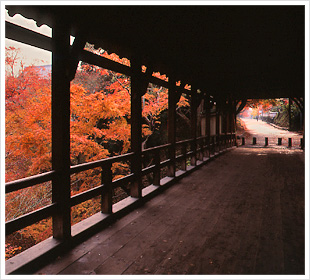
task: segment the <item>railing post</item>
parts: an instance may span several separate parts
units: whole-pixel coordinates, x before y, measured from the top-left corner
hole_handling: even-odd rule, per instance
[[[160,149],[156,149],[154,153],[154,159],[155,169],[153,175],[153,184],[157,186],[160,186]]]
[[[200,150],[199,155],[199,160],[202,161],[203,161],[204,155],[204,146],[205,138],[201,138],[199,141]]]
[[[104,186],[104,190],[101,199],[101,212],[107,214],[111,214],[112,212],[112,164],[111,162],[105,162],[102,166],[102,170],[101,179],[102,183]]]
[[[186,171],[187,161],[187,143],[183,143],[181,147],[183,158],[181,162],[181,170],[182,170]]]
[[[213,156],[214,154],[215,156],[216,148],[215,145],[216,147],[215,140],[216,136],[212,136],[212,144]]]
[[[288,146],[289,148],[292,147],[292,138],[288,138]]]
[[[169,77],[169,81],[168,106],[168,141],[170,145],[169,150],[169,156],[170,162],[168,166],[168,176],[171,177],[175,177],[175,153],[176,131],[176,105],[177,101],[176,94],[177,96],[176,89],[176,83],[174,78],[170,76]]]
[[[300,138],[300,145],[301,149],[304,149],[304,139],[302,138]]]
[[[68,75],[70,52],[70,31],[69,26],[64,19],[59,18],[53,23],[52,36],[52,112],[52,169],[56,171],[52,181],[52,202],[57,204],[56,212],[53,216],[53,237],[59,239],[65,240],[71,238],[71,208],[70,204],[71,192],[70,165],[70,79]]]

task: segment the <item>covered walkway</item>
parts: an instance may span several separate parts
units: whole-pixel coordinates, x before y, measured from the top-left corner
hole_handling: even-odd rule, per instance
[[[169,188],[159,195],[64,255],[57,258],[54,262],[39,270],[36,274],[118,274],[280,274],[304,274],[305,245],[304,240],[304,151],[295,149],[260,148],[238,147],[211,161],[201,168]]]

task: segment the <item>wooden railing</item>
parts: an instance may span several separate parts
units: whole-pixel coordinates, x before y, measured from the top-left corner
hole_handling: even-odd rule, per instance
[[[101,184],[93,188],[78,194],[71,196],[69,208],[97,196],[101,196],[102,206],[101,213],[112,214],[112,190],[122,185],[133,182],[135,175],[131,173],[119,179],[112,180],[112,164],[118,162],[127,161],[131,161],[134,153],[129,153],[125,154],[87,163],[71,166],[70,173],[74,174],[100,167],[101,169]],[[230,135],[210,136],[212,137],[203,136],[192,139],[183,140],[175,143],[176,147],[180,148],[181,153],[175,157],[175,164],[180,162],[182,171],[187,171],[187,166],[195,165],[197,161],[203,162],[209,159],[209,158],[235,144],[233,140],[234,134]],[[6,235],[10,234],[48,217],[52,216],[57,211],[58,203],[54,203],[6,222]],[[142,155],[151,154],[153,160],[151,165],[143,168],[141,174],[143,176],[153,172],[153,185],[160,186],[161,176],[161,170],[171,163],[171,158],[160,160],[160,152],[165,149],[169,149],[172,144],[166,144],[160,146],[149,148],[142,151]],[[52,171],[14,181],[5,184],[5,193],[8,193],[24,189],[42,183],[50,181],[57,175],[55,171]],[[188,149],[188,147],[192,147],[194,140],[198,143],[196,150]],[[189,157],[193,161],[187,160]]]

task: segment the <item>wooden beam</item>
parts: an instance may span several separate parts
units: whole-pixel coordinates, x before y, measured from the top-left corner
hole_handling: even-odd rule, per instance
[[[78,35],[75,38],[75,39],[71,48],[70,55],[69,67],[68,74],[70,81],[74,79],[79,61],[79,55],[84,49],[86,42],[86,40],[82,37]]]
[[[52,201],[57,204],[57,210],[53,217],[53,237],[60,239],[69,239],[71,236],[70,194],[71,196],[70,184],[71,186],[70,177],[70,80],[68,76],[68,72],[70,52],[70,32],[69,25],[61,18],[57,18],[53,26],[52,43],[52,130],[52,169],[56,171],[52,181]]]
[[[52,51],[52,39],[49,37],[33,31],[9,22],[5,22],[5,36],[6,38],[39,48],[42,49],[49,51]]]
[[[132,68],[109,59],[90,52],[85,50],[84,50],[79,53],[79,60],[86,62],[86,63],[94,65],[120,73],[130,76],[132,73]]]

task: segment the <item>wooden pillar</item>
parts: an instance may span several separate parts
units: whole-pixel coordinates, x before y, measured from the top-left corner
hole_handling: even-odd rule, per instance
[[[289,106],[288,110],[289,120],[289,130],[293,129],[292,128],[291,119],[291,109],[292,101],[290,97],[289,100]]]
[[[196,165],[197,157],[197,91],[194,89],[192,89],[191,98],[191,138],[193,139],[191,147],[191,149],[193,152],[192,156],[191,157],[191,165],[194,166]]]
[[[230,147],[234,146],[233,145],[233,142],[234,138],[233,140],[234,124],[234,103],[231,98],[229,101],[229,124],[230,140]]]
[[[211,136],[210,138],[211,130],[211,123],[210,125],[211,119],[211,104],[209,98],[206,97],[205,101],[206,103],[206,133],[207,137],[208,153],[209,158],[211,155]]]
[[[174,177],[175,175],[175,154],[176,132],[176,106],[177,100],[176,83],[174,78],[170,76],[169,77],[169,84],[168,105],[168,141],[171,145],[169,148],[169,156],[170,162],[168,166],[168,176],[170,177]]]
[[[69,239],[71,236],[71,214],[70,199],[71,193],[70,170],[70,79],[68,76],[68,72],[70,52],[70,31],[69,26],[64,19],[57,18],[53,24],[52,35],[52,169],[55,170],[55,175],[52,181],[52,199],[53,203],[57,203],[57,208],[56,212],[53,216],[53,237],[60,239]]]
[[[216,139],[216,146],[218,146],[218,150],[219,152],[221,148],[220,141],[220,111],[218,107],[218,103],[216,106],[217,107],[216,110],[216,137],[215,135]],[[214,148],[215,153],[216,152],[216,148]]]
[[[141,69],[141,65],[140,61],[138,57],[134,57],[131,61],[132,74],[131,79],[131,150],[134,154],[132,158],[131,165],[131,169],[134,176],[134,181],[131,185],[130,196],[140,198],[142,195],[142,182],[141,178],[142,162],[142,105],[141,98],[144,93],[143,90],[143,79]]]

